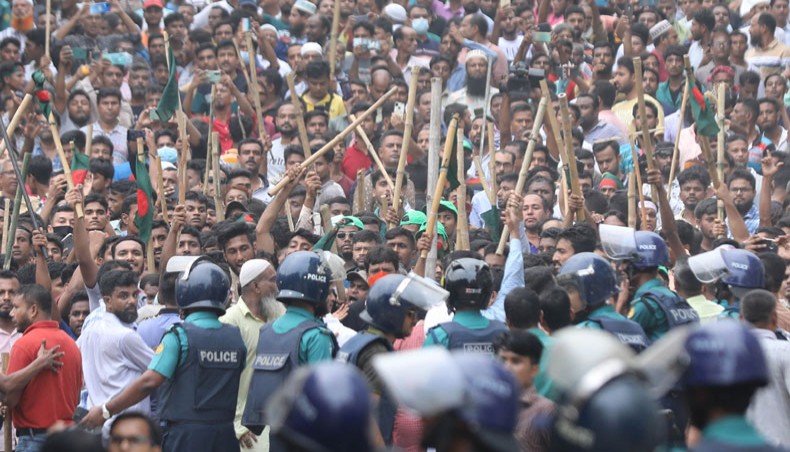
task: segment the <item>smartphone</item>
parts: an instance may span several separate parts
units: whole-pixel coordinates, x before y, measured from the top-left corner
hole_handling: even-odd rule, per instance
[[[139,138],[145,138],[145,131],[139,130],[129,129],[127,132],[127,141],[136,141],[138,137]]]
[[[353,41],[353,47],[362,47],[366,49],[368,48],[368,43],[369,39],[365,38],[354,38]]]
[[[88,56],[88,54],[87,49],[80,47],[73,47],[72,50],[73,56],[71,57],[75,60],[87,60]]]
[[[125,52],[120,52],[116,53],[105,53],[101,57],[110,61],[112,65],[126,67],[130,65],[132,58],[130,54]]]
[[[95,3],[90,6],[90,13],[95,15],[98,14],[103,14],[110,11],[110,5],[106,2],[97,2],[99,3]]]
[[[89,412],[87,409],[78,406],[75,410],[73,417],[73,422],[74,420],[75,424],[80,422],[88,413]]]
[[[73,235],[74,234],[70,233],[64,237],[61,242],[63,246],[63,254],[66,255],[70,254],[74,247],[74,242]]]
[[[379,41],[375,39],[369,39],[367,45],[368,49],[373,50],[379,50],[381,49],[381,45]]]
[[[401,102],[395,102],[393,113],[393,114],[405,119],[405,113],[406,105]]]
[[[207,72],[208,78],[210,83],[218,83],[221,77],[221,73],[220,70],[209,70],[205,72]]]
[[[357,23],[370,20],[366,14],[362,14],[364,15],[356,15],[352,16]]]
[[[250,19],[248,18],[242,18],[241,25],[242,23],[242,31],[245,32],[249,32],[250,30]]]
[[[533,33],[533,40],[534,42],[538,42],[547,43],[551,41],[551,32],[550,32],[537,31]]]

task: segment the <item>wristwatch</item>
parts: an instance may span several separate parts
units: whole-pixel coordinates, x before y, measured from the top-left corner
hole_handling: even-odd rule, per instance
[[[111,414],[109,410],[108,409],[106,404],[103,404],[101,407],[102,411],[102,415],[105,420],[109,420],[111,418]]]

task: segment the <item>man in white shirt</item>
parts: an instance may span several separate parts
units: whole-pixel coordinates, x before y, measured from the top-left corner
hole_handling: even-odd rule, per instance
[[[741,299],[741,318],[753,326],[752,332],[757,336],[765,354],[769,377],[768,385],[758,390],[752,400],[747,412],[747,417],[768,440],[774,444],[786,446],[790,443],[790,387],[790,342],[779,339],[776,332],[778,325],[775,296],[768,291],[759,289],[751,291]]]
[[[98,319],[87,329],[83,331],[77,342],[82,356],[85,384],[88,394],[87,406],[102,406],[138,378],[147,368],[153,356],[153,351],[136,332],[134,328],[138,308],[137,291],[138,276],[134,271],[114,270],[102,275],[99,285],[107,311],[105,315]],[[150,400],[147,398],[129,409],[151,414]],[[109,421],[111,416],[106,416],[104,421]],[[105,429],[109,428],[109,423],[105,422]]]
[[[488,64],[488,58],[485,53],[479,50],[474,50],[467,53],[465,65],[467,74],[465,87],[452,93],[448,100],[448,104],[458,103],[466,105],[468,110],[473,113],[476,110],[485,110],[485,106],[492,96],[499,91],[495,88],[491,87],[487,98],[486,95],[486,87]]]

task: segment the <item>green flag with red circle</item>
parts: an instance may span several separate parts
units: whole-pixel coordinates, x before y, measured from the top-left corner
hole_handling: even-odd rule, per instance
[[[134,223],[139,231],[138,235],[143,242],[147,243],[150,237],[154,215],[154,209],[153,190],[149,173],[143,161],[136,159],[135,178],[137,186],[137,212],[135,216]]]

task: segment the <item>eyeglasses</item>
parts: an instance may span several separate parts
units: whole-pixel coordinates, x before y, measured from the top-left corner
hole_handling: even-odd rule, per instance
[[[110,438],[110,442],[114,445],[121,445],[125,442],[129,442],[130,445],[134,446],[138,446],[147,444],[149,445],[153,444],[153,443],[150,437],[143,435],[130,436],[126,436],[112,435]]]
[[[352,240],[355,234],[354,232],[338,232],[336,236],[338,238],[342,240],[344,240],[347,238]]]
[[[734,187],[730,189],[731,192],[736,193],[747,193],[752,191],[752,188],[748,187]]]

